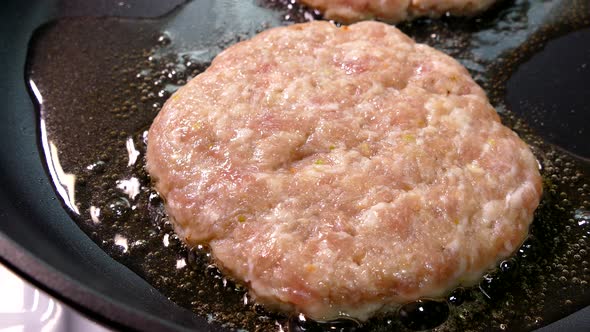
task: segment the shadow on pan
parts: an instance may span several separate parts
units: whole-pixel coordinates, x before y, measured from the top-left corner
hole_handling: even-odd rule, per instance
[[[172,296],[177,303],[182,301],[181,297],[166,292],[166,283],[155,289],[149,275],[118,251],[116,244],[101,245],[101,238],[84,225],[89,221],[65,211],[46,173],[37,135],[38,116],[27,92],[24,76],[28,44],[35,28],[56,18],[67,16],[107,16],[158,17],[173,9],[180,1],[163,4],[157,1],[95,1],[90,5],[81,1],[36,1],[24,2],[10,1],[3,5],[1,28],[3,50],[0,54],[3,78],[0,82],[3,100],[1,130],[5,142],[0,149],[0,169],[3,175],[0,191],[0,213],[3,219],[0,225],[0,252],[3,262],[45,290],[92,317],[115,327],[147,330],[226,330],[221,325],[203,315],[198,316],[166,299]],[[446,19],[440,22],[423,20],[400,27],[419,41],[432,44],[459,59],[490,94],[492,101],[500,111],[508,107],[530,123],[549,141],[584,157],[588,157],[583,150],[586,134],[575,126],[586,122],[588,111],[583,104],[566,107],[575,109],[566,122],[559,122],[559,126],[535,127],[545,115],[543,106],[538,106],[532,120],[528,118],[530,108],[523,100],[540,103],[533,98],[518,98],[530,91],[534,95],[539,94],[531,84],[542,81],[532,58],[529,67],[524,66],[513,76],[515,66],[540,49],[545,41],[527,42],[538,37],[538,27],[549,18],[525,1],[513,1],[501,6],[488,15],[475,21]],[[281,11],[281,1],[266,2],[266,9],[259,9],[258,3],[253,2],[230,12],[220,4],[232,2],[192,1],[190,6],[199,10],[190,14],[199,18],[187,25],[186,20],[172,20],[165,27],[169,34],[163,37],[155,29],[151,41],[167,43],[169,37],[177,48],[173,54],[188,55],[190,62],[204,64],[221,49],[266,27],[309,18],[300,12]],[[588,309],[583,310],[543,329],[548,331],[590,328]],[[577,101],[576,95],[584,95],[585,71],[582,67],[579,80],[571,83],[567,101]],[[200,45],[178,36],[203,29],[210,44]],[[568,1],[549,1],[544,10],[548,11],[561,9]],[[146,123],[139,121],[123,135],[140,133]],[[569,135],[566,142],[555,141],[555,137],[563,137],[557,130],[565,127]],[[561,95],[556,93],[541,103],[561,103]],[[505,57],[506,50],[521,49],[520,56]],[[79,21],[78,29],[97,23],[90,19]],[[212,24],[221,13],[227,16],[220,24]],[[557,36],[563,31],[548,30],[546,36]],[[491,80],[488,71],[496,71],[499,79]],[[235,19],[241,17],[257,17],[250,21]],[[501,17],[499,21],[485,18],[493,15]],[[566,308],[561,317],[576,310]],[[581,62],[586,51],[580,46]],[[162,101],[155,99],[149,101],[148,106]],[[155,48],[145,52],[158,52],[164,48]],[[492,65],[502,63],[505,71]],[[205,67],[195,66],[194,74]],[[560,75],[560,70],[553,70],[551,75]],[[61,32],[54,24],[50,26],[54,31]],[[182,18],[186,11],[173,15]],[[519,29],[506,27],[501,24],[509,24]],[[233,29],[227,29],[227,24],[233,24]],[[80,45],[71,45],[70,49],[75,49]],[[519,89],[525,84],[532,87]],[[507,105],[503,102],[507,94]]]

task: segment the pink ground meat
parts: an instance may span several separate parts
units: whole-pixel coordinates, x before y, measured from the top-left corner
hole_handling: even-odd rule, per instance
[[[447,13],[459,16],[471,16],[482,12],[490,7],[497,0],[300,0],[301,2],[322,12],[326,18],[348,23],[370,19],[376,19],[392,23],[397,23],[402,21],[424,16],[431,17],[438,17]]]
[[[423,297],[439,297],[460,284],[472,284],[501,259],[510,256],[525,239],[542,191],[537,161],[527,146],[513,131],[503,126],[485,94],[460,64],[441,52],[415,42],[395,28],[382,23],[365,22],[339,28],[328,22],[313,22],[268,30],[219,54],[209,68],[175,93],[166,103],[150,129],[146,164],[178,233],[189,246],[208,243],[219,267],[228,275],[247,286],[258,302],[273,308],[306,314],[317,319],[330,319],[344,314],[363,320],[378,312]]]

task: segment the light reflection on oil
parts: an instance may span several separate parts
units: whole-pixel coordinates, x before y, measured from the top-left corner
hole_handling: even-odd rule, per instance
[[[121,190],[132,200],[134,200],[136,196],[140,193],[141,186],[139,180],[135,177],[131,177],[131,178],[123,180],[118,180],[117,183],[117,188]]]
[[[185,267],[187,265],[185,259],[183,258],[184,259],[180,259],[176,261],[176,269],[181,269]]]
[[[115,245],[120,246],[122,249],[123,253],[126,253],[128,250],[129,249],[128,242],[127,238],[119,234],[116,234],[114,238],[114,241]]]
[[[53,142],[48,140],[45,121],[42,116],[40,123],[40,127],[42,144],[45,155],[48,168],[55,187],[58,193],[62,198],[64,203],[68,206],[68,208],[77,214],[80,214],[75,200],[75,186],[76,178],[75,174],[65,172],[60,163],[58,150],[56,146]],[[42,107],[43,103],[43,98],[39,90],[33,80],[29,80],[30,86],[33,93]]]
[[[140,154],[140,153],[135,147],[132,136],[126,139],[126,147],[129,161],[128,162],[128,166],[131,166],[135,164]]]
[[[101,208],[94,206],[92,206],[91,205],[89,213],[90,211],[91,220],[96,224],[100,223]]]

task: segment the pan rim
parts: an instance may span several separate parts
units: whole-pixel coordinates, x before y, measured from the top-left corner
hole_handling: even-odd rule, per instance
[[[65,274],[48,265],[27,250],[10,239],[4,233],[0,231],[0,263],[31,284],[70,307],[89,319],[105,326],[119,330],[146,331],[195,331],[178,325],[173,325],[146,312],[139,311],[81,284],[70,278]]]

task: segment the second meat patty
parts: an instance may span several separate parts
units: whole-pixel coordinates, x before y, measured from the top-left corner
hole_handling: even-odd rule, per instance
[[[471,16],[483,12],[496,2],[496,0],[299,0],[303,3],[319,10],[323,13],[326,18],[346,23],[350,23],[363,20],[375,19],[392,23],[398,23],[405,20],[410,20],[419,17],[439,17],[448,13],[457,16]]]

